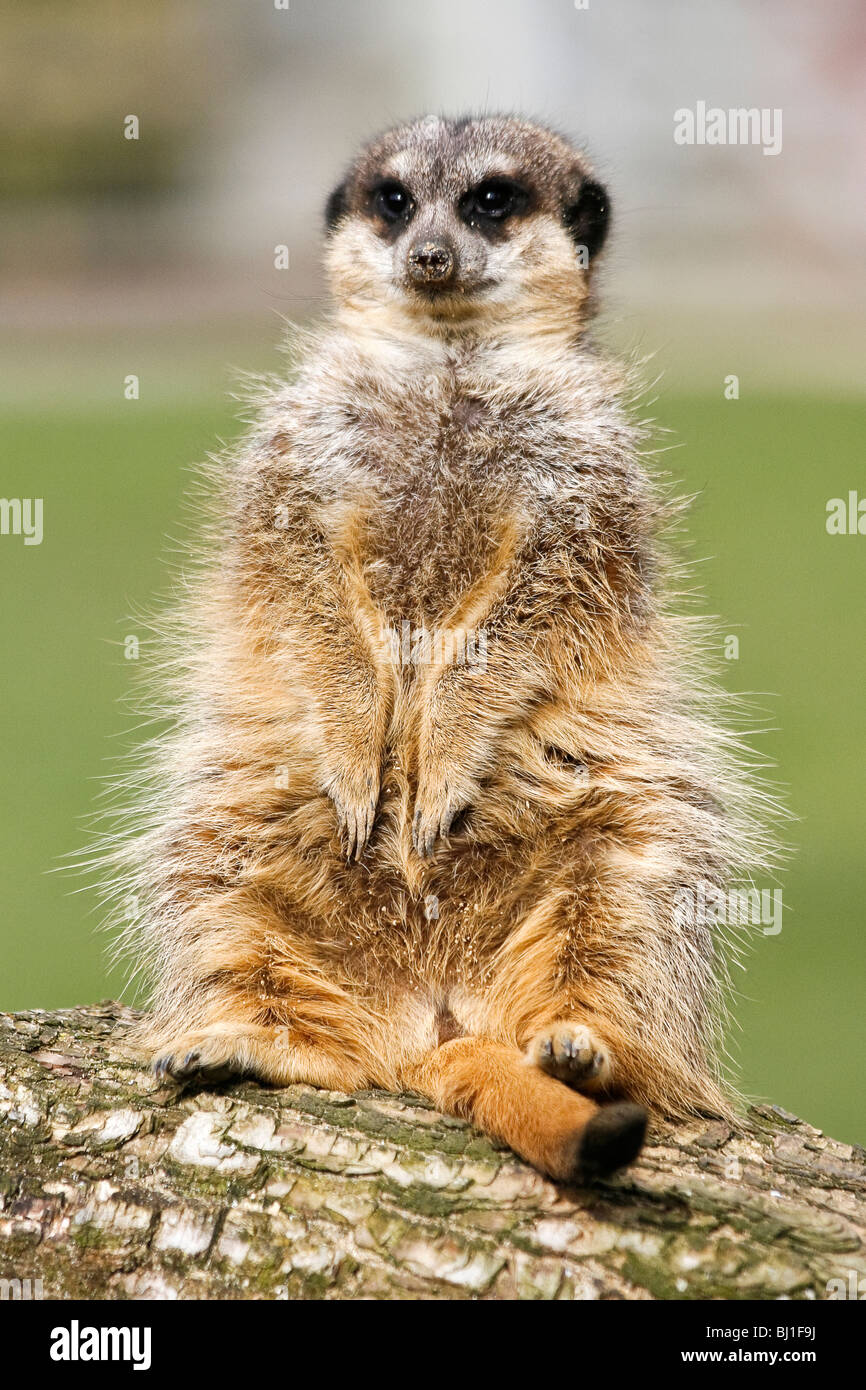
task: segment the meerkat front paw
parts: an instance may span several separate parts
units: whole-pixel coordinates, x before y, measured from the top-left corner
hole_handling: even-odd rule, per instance
[[[458,816],[472,803],[477,789],[467,783],[460,783],[444,778],[438,786],[428,781],[419,786],[412,825],[412,840],[415,851],[422,859],[432,855],[438,840],[446,840]]]
[[[558,1080],[575,1087],[602,1087],[610,1077],[611,1068],[608,1050],[587,1025],[566,1021],[558,1021],[538,1032],[530,1042],[526,1051],[527,1061]]]
[[[380,776],[378,769],[370,770],[353,769],[336,774],[325,785],[324,789],[334,806],[339,832],[345,855],[348,860],[359,860],[371,834],[375,820],[379,796]]]

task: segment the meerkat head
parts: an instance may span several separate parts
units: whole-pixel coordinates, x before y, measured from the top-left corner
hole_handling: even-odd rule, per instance
[[[604,187],[594,178],[583,155],[553,131],[517,118],[497,116],[451,120],[431,117],[391,130],[364,148],[327,203],[327,265],[337,305],[349,314],[360,313],[387,332],[416,331],[446,335],[488,327],[527,332],[559,329],[574,337],[592,310],[591,284],[595,260],[606,239],[610,204]]]

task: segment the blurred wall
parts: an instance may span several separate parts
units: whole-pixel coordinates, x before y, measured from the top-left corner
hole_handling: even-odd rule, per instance
[[[358,141],[390,122],[429,111],[512,109],[538,115],[584,141],[613,191],[617,231],[608,258],[608,315],[619,337],[656,351],[677,379],[697,379],[727,351],[760,383],[857,389],[863,378],[862,188],[866,147],[866,9],[856,0],[697,4],[690,0],[590,0],[584,10],[570,0],[296,0],[277,10],[272,0],[153,0],[138,6],[103,0],[6,5],[0,63],[0,139],[5,149],[0,227],[4,336],[10,386],[22,387],[23,366],[7,335],[42,331],[51,338],[120,324],[253,319],[277,332],[270,310],[305,318],[319,300],[318,253],[323,199]],[[782,109],[783,147],[776,157],[751,146],[677,146],[673,112],[702,100],[711,105]],[[291,270],[274,270],[273,246],[290,246]],[[140,139],[122,138],[127,113],[140,117]]]

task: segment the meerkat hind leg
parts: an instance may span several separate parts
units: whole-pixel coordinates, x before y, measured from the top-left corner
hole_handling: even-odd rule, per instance
[[[518,1154],[553,1179],[574,1183],[607,1174],[633,1161],[643,1144],[647,1122],[647,1112],[631,1102],[617,1102],[602,1106],[564,1085],[529,1062],[518,1049],[483,1038],[462,1037],[441,1044],[414,1069],[412,1084],[427,1094],[442,1109],[473,1122],[490,1135],[508,1144]]]
[[[381,1020],[374,1017],[362,1001],[325,976],[297,941],[272,937],[247,945],[234,970],[177,1000],[169,1001],[144,1023],[138,1040],[150,1054],[156,1075],[187,1083],[200,1080],[203,1085],[245,1075],[273,1085],[305,1083],[340,1091],[351,1091],[367,1085],[395,1086],[397,1077],[387,1063],[388,1047]]]

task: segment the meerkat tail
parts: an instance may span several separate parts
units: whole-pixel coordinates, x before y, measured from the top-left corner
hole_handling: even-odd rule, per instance
[[[552,1178],[568,1182],[603,1176],[631,1162],[641,1149],[646,1132],[647,1114],[640,1106],[627,1102],[615,1102],[602,1106],[529,1065],[520,1050],[485,1039],[464,1037],[445,1042],[431,1053],[412,1071],[411,1084],[428,1095],[439,1108],[472,1122]]]

